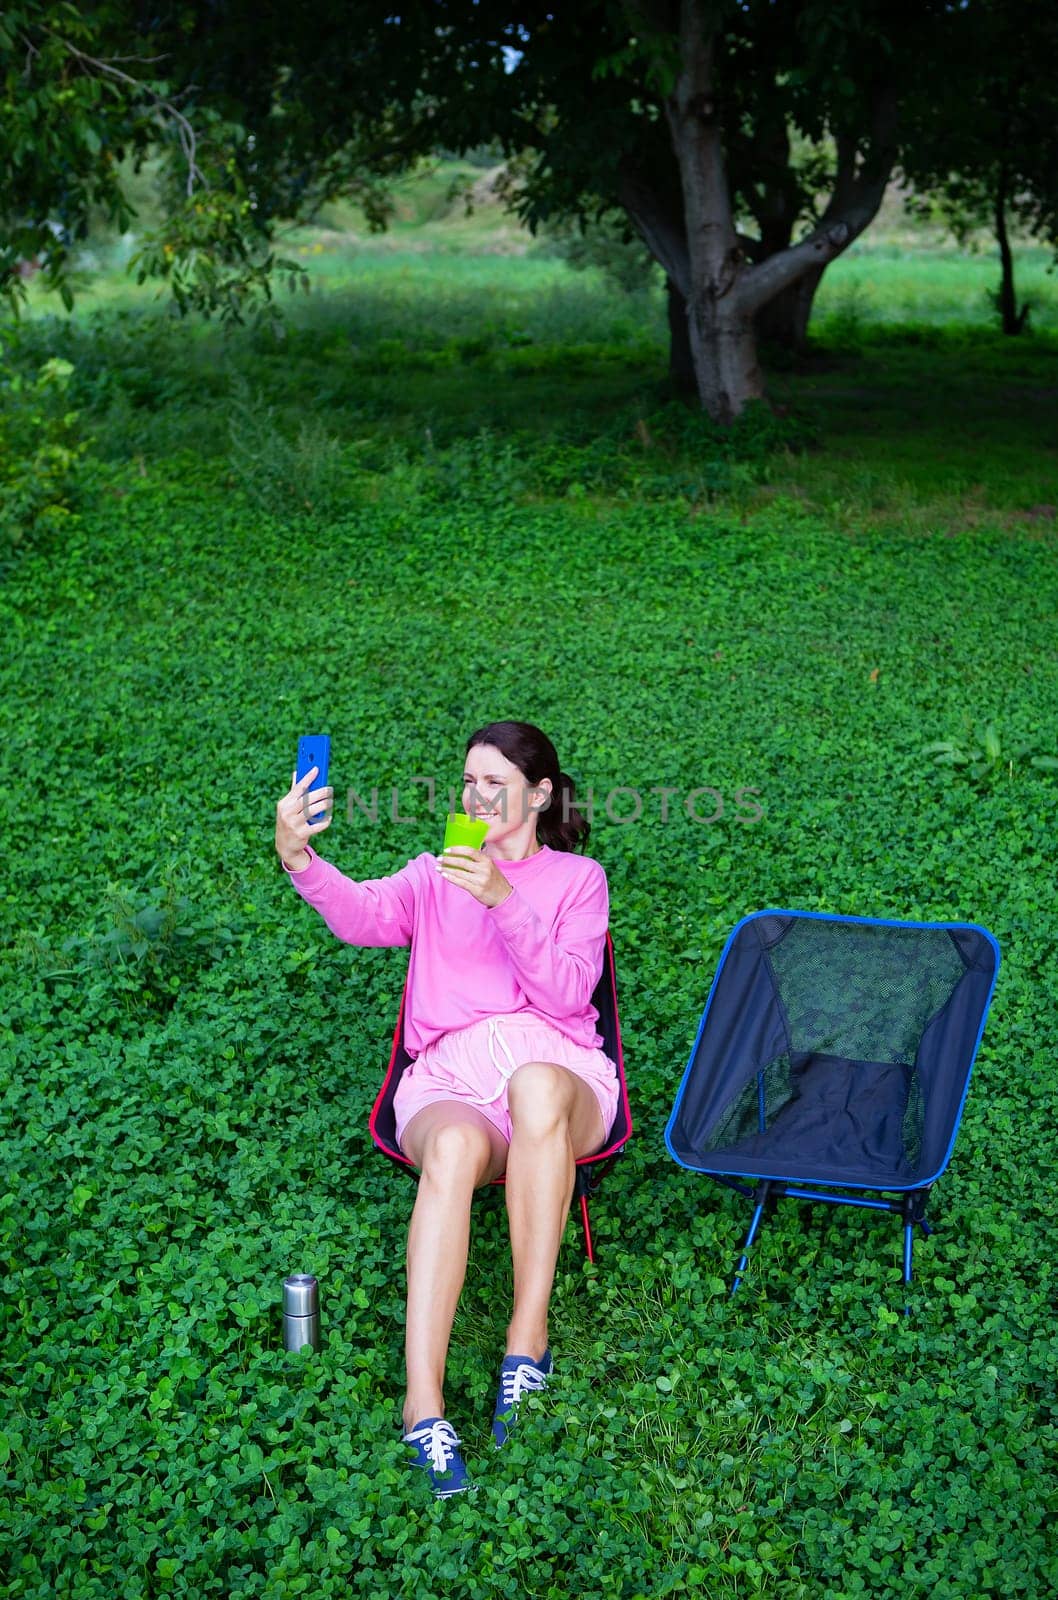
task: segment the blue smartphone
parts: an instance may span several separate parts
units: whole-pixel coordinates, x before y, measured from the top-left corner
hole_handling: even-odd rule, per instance
[[[296,782],[301,780],[314,766],[320,769],[303,799],[303,804],[312,791],[328,784],[328,778],[330,751],[330,736],[325,734],[301,736],[298,743],[296,770]],[[323,812],[320,816],[309,819],[309,826],[316,826],[326,820],[327,812]]]

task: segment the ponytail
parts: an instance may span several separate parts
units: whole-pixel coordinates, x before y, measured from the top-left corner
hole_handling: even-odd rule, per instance
[[[558,788],[552,790],[550,805],[538,814],[537,831],[538,840],[556,850],[572,851],[586,847],[592,826],[575,805],[575,784],[567,774],[560,772]]]

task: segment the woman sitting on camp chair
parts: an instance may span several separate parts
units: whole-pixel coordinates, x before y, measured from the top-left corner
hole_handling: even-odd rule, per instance
[[[591,998],[602,969],[608,921],[608,884],[600,863],[573,852],[587,841],[590,825],[573,806],[574,790],[547,735],[528,723],[500,720],[475,731],[467,741],[463,780],[463,808],[489,825],[482,848],[450,847],[441,858],[425,851],[389,877],[355,883],[307,844],[330,826],[332,788],[310,789],[314,768],[277,803],[276,849],[295,887],[341,941],[366,946],[410,946],[404,1043],[413,1062],[400,1079],[394,1102],[399,1146],[421,1172],[407,1243],[406,1392],[402,1435],[439,1496],[471,1488],[455,1430],[444,1416],[443,1379],[452,1323],[466,1272],[472,1190],[504,1175],[514,1274],[514,1299],[493,1417],[493,1440],[502,1446],[522,1394],[544,1388],[553,1366],[548,1340],[548,1310],[558,1251],[573,1191],[576,1160],[601,1148],[618,1112],[619,1082],[615,1065],[603,1051]]]

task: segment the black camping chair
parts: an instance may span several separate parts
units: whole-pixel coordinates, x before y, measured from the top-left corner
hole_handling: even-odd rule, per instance
[[[752,1198],[755,1207],[731,1293],[738,1289],[766,1205],[781,1196],[899,1212],[904,1222],[903,1282],[910,1285],[914,1226],[929,1234],[925,1213],[929,1190],[949,1162],[998,971],[999,947],[990,932],[974,924],[901,922],[769,909],[752,914],[738,923],[725,945],[664,1137],[672,1159]],[[875,1199],[843,1190],[897,1194],[899,1199]]]
[[[586,1258],[593,1263],[595,1259],[588,1205],[589,1198],[596,1190],[602,1177],[622,1151],[632,1131],[618,1015],[613,945],[611,935],[607,932],[603,971],[592,997],[592,1004],[598,1011],[597,1031],[602,1035],[604,1051],[617,1066],[620,1089],[619,1102],[614,1124],[603,1147],[598,1151],[577,1161],[574,1194],[579,1203]],[[395,1028],[389,1066],[372,1110],[369,1126],[373,1142],[383,1153],[416,1176],[416,1168],[397,1144],[393,1100],[401,1076],[411,1060],[404,1046],[404,1022],[408,988],[405,982]],[[501,1185],[505,1182],[502,1176],[494,1182]]]

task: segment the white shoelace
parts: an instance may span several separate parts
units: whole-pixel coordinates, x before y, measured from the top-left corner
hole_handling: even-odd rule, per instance
[[[524,1394],[541,1390],[546,1388],[548,1375],[535,1365],[530,1363],[519,1363],[516,1368],[502,1372],[502,1383],[504,1408],[514,1407]]]
[[[488,1035],[490,1059],[500,1077],[499,1086],[492,1095],[484,1098],[474,1097],[469,1103],[481,1106],[492,1104],[504,1091],[517,1066],[508,1043],[499,1028],[500,1018],[489,1018],[489,1030]],[[507,1055],[507,1065],[497,1059],[496,1047],[497,1043]]]
[[[455,1454],[455,1448],[461,1443],[453,1426],[446,1419],[439,1419],[428,1426],[422,1427],[404,1435],[404,1442],[423,1446],[432,1470],[437,1473],[442,1473],[448,1470]]]

